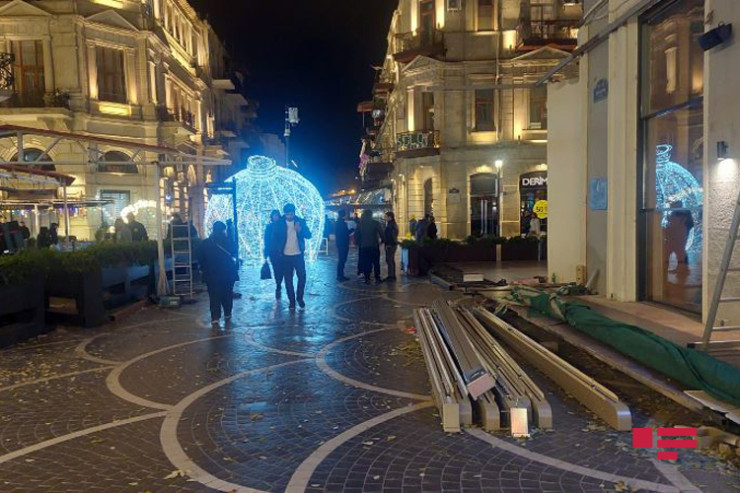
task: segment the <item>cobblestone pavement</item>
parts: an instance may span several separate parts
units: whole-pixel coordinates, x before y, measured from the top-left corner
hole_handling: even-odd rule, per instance
[[[147,307],[124,321],[92,331],[58,330],[45,337],[0,352],[0,492],[125,491],[345,491],[586,492],[609,491],[737,491],[738,474],[720,461],[694,452],[682,453],[678,463],[657,463],[653,452],[632,451],[630,434],[611,431],[541,375],[532,375],[548,392],[553,407],[555,431],[536,431],[529,440],[513,440],[503,433],[492,435],[472,428],[460,434],[444,434],[428,396],[430,391],[424,364],[410,326],[413,308],[451,294],[423,281],[406,279],[392,285],[366,286],[353,281],[339,287],[333,280],[333,263],[323,260],[310,267],[306,310],[290,313],[285,302],[275,302],[270,282],[257,282],[257,271],[245,268],[238,290],[245,296],[236,302],[234,328],[215,331],[209,326],[206,299],[173,311]],[[636,426],[656,424],[649,416],[634,415]]]

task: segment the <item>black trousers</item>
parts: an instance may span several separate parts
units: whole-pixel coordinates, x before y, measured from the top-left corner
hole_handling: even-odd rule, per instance
[[[273,272],[273,277],[275,281],[276,285],[276,290],[279,291],[281,290],[282,284],[284,278],[283,267],[281,257],[274,255],[269,256]]]
[[[281,258],[282,268],[282,273],[284,277],[288,297],[291,304],[295,304],[296,300],[303,301],[304,297],[306,282],[306,277],[305,256],[302,254],[293,256],[284,256]],[[293,280],[294,272],[298,277],[297,294],[294,288]]]
[[[211,319],[213,321],[218,321],[221,317],[222,307],[225,316],[229,318],[232,314],[233,302],[233,290],[234,282],[209,282],[207,285],[210,303]]]
[[[388,270],[388,278],[392,279],[396,279],[396,263],[395,258],[398,246],[396,245],[385,245],[385,258]]]
[[[370,274],[374,271],[375,279],[380,279],[380,250],[379,245],[375,247],[366,247],[360,249],[360,260],[362,272],[366,280],[370,280]]]
[[[337,246],[338,250],[337,279],[341,279],[345,277],[345,268],[348,257],[349,249],[349,245]]]

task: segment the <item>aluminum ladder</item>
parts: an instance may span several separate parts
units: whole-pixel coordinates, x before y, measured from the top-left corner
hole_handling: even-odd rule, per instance
[[[193,285],[192,248],[191,225],[187,223],[185,224],[170,224],[171,251],[172,255],[172,278],[173,296],[192,297],[194,292]]]
[[[732,259],[737,243],[740,239],[740,194],[735,205],[733,218],[730,226],[729,233],[713,293],[703,336],[701,343],[691,346],[699,346],[700,350],[740,348],[740,340],[712,341],[712,335],[716,332],[725,332],[740,331],[740,325],[716,325],[720,305],[732,303],[740,304],[740,297],[734,296],[724,296],[723,294],[728,274],[735,272],[740,272],[740,267],[731,267]]]

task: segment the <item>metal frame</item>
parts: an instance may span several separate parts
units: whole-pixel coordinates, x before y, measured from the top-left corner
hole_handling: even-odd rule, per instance
[[[121,149],[126,149],[133,152],[133,156],[140,159],[139,164],[153,166],[155,170],[154,179],[156,194],[156,212],[159,280],[157,287],[158,296],[162,296],[168,293],[168,287],[164,253],[164,241],[163,214],[160,196],[161,189],[160,180],[162,167],[174,165],[190,165],[225,166],[233,164],[228,160],[199,155],[191,155],[167,146],[154,145],[91,135],[32,128],[12,125],[0,125],[0,139],[15,139],[15,145],[18,150],[16,161],[0,161],[0,164],[7,164],[23,166],[42,165],[67,166],[85,164],[99,164],[101,155],[98,145],[108,145]],[[62,141],[74,142],[88,155],[88,163],[76,161],[57,161],[43,160]],[[52,142],[34,162],[24,162],[24,139],[29,136],[38,136],[52,138]],[[157,158],[150,161],[144,161],[146,153],[156,154]],[[66,203],[64,207],[67,224],[69,224],[69,209]],[[129,161],[124,163],[104,162],[106,164],[133,164]]]
[[[567,392],[618,431],[632,430],[632,421],[630,409],[627,405],[620,401],[617,395],[594,379],[588,376],[558,356],[542,346],[503,320],[482,308],[474,309],[477,318],[487,329],[495,332],[503,341],[516,350],[519,355],[523,357],[554,381]]]

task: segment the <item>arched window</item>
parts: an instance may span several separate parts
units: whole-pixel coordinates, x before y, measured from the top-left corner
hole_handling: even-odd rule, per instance
[[[24,149],[23,161],[29,163],[36,161],[43,154],[43,150],[32,148],[30,149]],[[30,167],[37,170],[53,172],[56,171],[56,167],[52,164],[46,164],[42,165],[31,165]],[[18,157],[18,153],[16,153],[10,161],[17,161]],[[50,157],[47,156],[42,160],[46,162],[52,161]]]
[[[104,154],[102,159],[98,166],[99,172],[125,174],[138,174],[138,169],[137,165],[133,163],[128,155],[119,151],[109,151]]]

